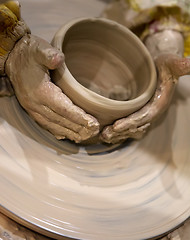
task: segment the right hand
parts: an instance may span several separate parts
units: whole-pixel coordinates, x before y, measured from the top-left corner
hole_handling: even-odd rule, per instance
[[[151,100],[140,109],[134,113],[124,118],[118,120],[112,125],[108,126],[104,128],[101,134],[101,140],[104,142],[113,144],[122,142],[129,138],[137,139],[141,139],[145,134],[152,123],[156,121],[168,108],[171,102],[178,78],[182,76],[186,75],[190,73],[190,58],[183,58],[173,54],[161,54],[155,61],[158,73],[158,82],[156,90]]]
[[[97,120],[72,103],[70,99],[64,94],[61,89],[52,83],[49,74],[49,69],[55,69],[60,66],[64,60],[64,55],[44,40],[28,34],[19,41],[9,55],[6,65],[6,73],[10,79],[14,89],[16,97],[22,106],[33,119],[44,128],[51,132],[57,139],[62,139],[67,138],[76,142],[77,143],[88,139],[98,134],[99,132],[99,124]]]

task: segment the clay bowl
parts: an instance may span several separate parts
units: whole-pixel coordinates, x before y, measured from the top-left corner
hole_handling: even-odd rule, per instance
[[[52,78],[55,83],[60,86],[67,96],[77,105],[98,119],[102,127],[112,123],[117,119],[124,117],[134,112],[143,106],[152,96],[155,90],[156,84],[156,70],[152,58],[144,45],[130,30],[112,21],[100,18],[85,18],[73,20],[62,26],[55,35],[53,40],[52,45],[65,53],[65,64],[53,72]]]

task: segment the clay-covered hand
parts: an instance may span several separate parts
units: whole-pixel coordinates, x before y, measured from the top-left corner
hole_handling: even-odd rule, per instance
[[[34,120],[44,128],[48,130],[58,139],[62,139],[67,138],[73,140],[78,143],[98,134],[99,130],[99,124],[95,118],[87,114],[81,109],[74,105],[66,95],[64,95],[60,88],[59,88],[51,82],[49,71],[55,69],[60,66],[64,60],[64,55],[55,49],[47,42],[37,37],[28,34],[17,42],[14,48],[9,55],[6,65],[6,72],[12,84],[17,98],[21,105]]]
[[[112,125],[104,128],[101,134],[101,138],[104,142],[109,143],[118,143],[123,141],[129,138],[138,139],[142,138],[151,124],[153,122],[160,116],[163,114],[168,107],[171,101],[175,87],[179,77],[190,73],[190,59],[186,58],[179,57],[178,55],[167,54],[163,54],[158,56],[155,62],[158,72],[158,83],[156,91],[154,95],[150,101],[141,109],[125,118],[121,119],[117,121]]]

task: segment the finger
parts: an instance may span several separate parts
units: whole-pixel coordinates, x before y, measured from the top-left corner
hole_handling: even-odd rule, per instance
[[[35,107],[35,110],[50,122],[54,123],[60,126],[68,129],[72,131],[73,132],[78,133],[81,137],[83,139],[87,139],[97,134],[99,132],[92,129],[88,129],[85,127],[78,124],[74,123],[70,121],[64,117],[53,111],[46,106],[44,106],[40,105],[40,106]]]
[[[113,131],[113,126],[112,125],[104,127],[103,131],[101,133],[100,138],[104,141],[108,143],[112,143],[111,142],[113,138],[118,136],[118,133]]]
[[[142,138],[146,133],[151,124],[149,123],[146,124],[141,126],[140,126],[134,129],[131,129],[125,133],[123,133],[129,137],[127,138],[130,138],[138,140]]]
[[[135,129],[138,125],[139,124],[141,125],[146,123],[143,120],[143,116],[139,113],[137,117],[136,118],[136,113],[134,116],[132,115],[122,119],[116,121],[113,126],[113,131],[116,132],[121,133],[125,131],[127,131],[131,129]]]
[[[127,130],[130,129],[130,125],[131,127],[133,123],[127,118],[129,117],[125,118],[124,118],[116,121],[113,126],[113,131],[120,133],[122,133],[122,132]]]
[[[32,35],[30,40],[36,47],[36,51],[35,58],[38,63],[47,67],[47,68],[52,70],[58,68],[64,61],[64,54],[57,49],[53,47],[46,41],[38,37],[33,36]]]
[[[113,130],[116,132],[120,133],[129,129],[144,125],[151,121],[152,113],[154,110],[151,104],[151,101],[150,101],[140,109],[128,116],[124,118],[117,120],[113,125]]]
[[[134,127],[126,130],[119,134],[119,132],[117,136],[119,138],[121,136],[122,136],[122,140],[126,135],[126,138],[141,139],[147,131],[151,124],[150,123],[146,123],[148,124],[145,124],[141,126]]]
[[[27,33],[30,33],[30,29],[28,27],[25,23],[24,21],[19,21],[15,27],[10,29],[11,28],[7,29],[7,36],[9,36],[13,42],[15,42],[19,40],[21,38]]]
[[[100,140],[103,142],[110,144],[115,144],[120,143],[126,140],[127,138],[127,136],[125,135],[120,134],[120,136],[118,133],[105,131],[105,129],[104,129],[100,136]]]
[[[147,124],[137,127],[128,129],[120,133],[114,131],[114,128],[111,126],[105,127],[101,134],[101,140],[103,140],[105,142],[114,144],[122,142],[125,140],[129,139],[127,138],[137,139],[141,139],[145,134],[150,126],[150,123],[147,123]]]
[[[99,129],[99,124],[97,120],[92,116],[86,113],[80,108],[73,104],[71,100],[64,94],[63,93],[60,88],[59,88],[51,82],[46,83],[40,87],[38,90],[38,95],[39,95],[41,99],[40,100],[43,104],[48,106],[49,108],[63,117],[76,124],[81,125],[85,127],[94,131],[100,130]],[[44,91],[41,91],[41,87],[42,89]]]
[[[29,112],[30,116],[40,125],[45,129],[52,133],[55,137],[59,140],[67,138],[71,140],[76,142],[77,143],[81,142],[82,140],[81,136],[77,133],[70,130],[50,121],[40,114],[35,112]]]

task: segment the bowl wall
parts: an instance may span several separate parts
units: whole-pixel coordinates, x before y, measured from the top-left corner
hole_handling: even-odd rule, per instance
[[[153,61],[147,50],[140,40],[128,29],[112,21],[99,18],[91,19],[76,19],[63,26],[57,33],[54,38],[52,44],[59,49],[65,54],[65,65],[54,71],[52,78],[63,90],[72,101],[87,112],[95,116],[103,126],[110,124],[115,120],[128,115],[140,108],[149,100],[155,91],[156,81],[156,73]]]

